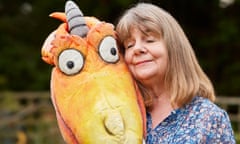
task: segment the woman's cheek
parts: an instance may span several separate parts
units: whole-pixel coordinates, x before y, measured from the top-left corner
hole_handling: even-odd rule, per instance
[[[131,62],[131,56],[129,52],[126,52],[124,56],[125,62],[128,64],[132,63]]]

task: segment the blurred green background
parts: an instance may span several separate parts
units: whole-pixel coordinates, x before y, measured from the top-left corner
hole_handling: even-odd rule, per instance
[[[15,143],[18,139],[17,131],[32,132],[34,134],[28,134],[29,143],[62,143],[58,141],[45,141],[52,139],[57,140],[62,139],[58,132],[53,109],[51,102],[48,96],[44,96],[49,90],[51,67],[41,60],[41,47],[48,34],[58,27],[61,22],[51,18],[48,15],[53,12],[58,11],[63,12],[65,0],[51,0],[47,1],[37,0],[0,0],[0,59],[0,133],[5,133],[5,135],[0,135],[0,143],[7,144]],[[240,0],[146,0],[141,2],[151,2],[163,8],[171,13],[180,23],[189,39],[195,51],[200,64],[212,81],[216,90],[216,94],[220,96],[225,96],[238,97],[240,88]],[[76,2],[86,16],[95,16],[101,20],[116,24],[118,18],[125,9],[138,2],[137,0],[76,0]],[[48,111],[37,111],[29,112],[28,116],[33,122],[41,119],[43,123],[33,124],[31,128],[28,127],[22,122],[23,118],[18,119],[12,123],[7,120],[20,112],[23,109],[31,105],[39,104],[39,97],[44,99],[44,104],[47,103],[48,107],[43,106],[37,109],[51,109]],[[28,94],[21,97],[17,94],[27,92],[37,92],[37,96],[29,99]],[[53,128],[53,135],[45,133],[49,128]],[[6,133],[10,134],[11,140],[6,135]],[[9,123],[3,124],[4,119]],[[46,116],[42,119],[43,112]],[[40,95],[38,92],[44,92]]]
[[[240,88],[240,54],[240,38],[240,0],[189,0],[152,0],[152,3],[159,5],[171,13],[179,22],[183,28],[192,44],[201,65],[213,82],[218,94],[231,95],[238,95]],[[0,52],[1,57],[0,66],[0,90],[9,90],[20,91],[31,90],[36,91],[49,89],[49,80],[51,67],[41,60],[40,50],[43,43],[48,34],[58,27],[61,22],[57,20],[53,19],[48,16],[52,12],[64,10],[64,0],[52,0],[48,1],[32,0],[0,0],[0,41],[1,45]],[[138,1],[135,0],[76,0],[77,3],[86,16],[94,16],[102,20],[116,24],[117,17],[127,8]]]

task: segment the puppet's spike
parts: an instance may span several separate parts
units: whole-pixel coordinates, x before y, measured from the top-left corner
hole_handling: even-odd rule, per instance
[[[85,37],[86,36],[88,32],[88,28],[86,24],[85,20],[83,16],[83,14],[77,5],[72,1],[68,0],[65,5],[65,12],[67,17],[68,25],[68,29],[71,35],[72,34],[77,35],[81,37]]]

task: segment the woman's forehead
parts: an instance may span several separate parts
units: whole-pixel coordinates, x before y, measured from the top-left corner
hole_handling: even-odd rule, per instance
[[[127,36],[126,34],[126,39],[128,39],[132,37],[132,34],[136,32],[137,31],[144,36],[158,36],[159,34],[155,31],[147,27],[143,26],[134,26],[136,27],[131,27],[129,30]]]

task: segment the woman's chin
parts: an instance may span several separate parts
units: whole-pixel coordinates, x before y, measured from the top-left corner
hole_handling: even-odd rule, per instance
[[[144,70],[146,71],[139,71],[135,73],[135,78],[140,81],[146,80],[150,79],[154,77],[156,73],[153,72],[149,70]]]

